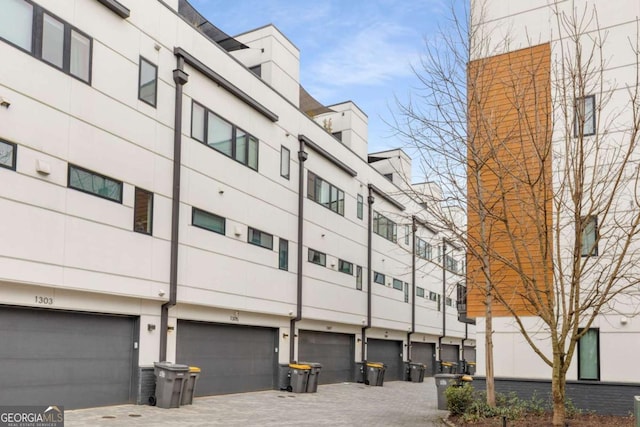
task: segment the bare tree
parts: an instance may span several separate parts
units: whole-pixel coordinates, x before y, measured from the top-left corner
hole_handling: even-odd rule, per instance
[[[551,369],[554,425],[564,425],[567,373],[578,344],[599,315],[623,310],[627,316],[637,313],[639,274],[635,267],[640,261],[639,233],[640,229],[640,168],[636,156],[640,127],[640,54],[637,29],[629,38],[627,71],[633,69],[627,84],[616,83],[608,66],[607,33],[600,30],[596,8],[561,9],[556,5],[548,9],[554,20],[551,42],[539,44],[530,39],[525,49],[511,50],[509,38],[490,39],[495,32],[478,7],[470,19],[460,20],[454,13],[451,23],[437,40],[427,40],[421,68],[415,70],[421,85],[409,102],[399,104],[401,112],[394,127],[420,155],[423,172],[443,189],[441,198],[428,194],[412,195],[423,199],[425,210],[466,246],[467,256],[467,283],[470,294],[484,302],[487,391],[488,404],[494,404],[492,321],[495,315],[510,316],[529,346]],[[466,226],[450,219],[450,207],[465,209],[468,218]],[[541,325],[531,330],[533,318]]]

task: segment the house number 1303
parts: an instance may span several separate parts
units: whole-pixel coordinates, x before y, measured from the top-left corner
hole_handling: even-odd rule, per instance
[[[52,305],[53,303],[53,299],[52,297],[36,296],[35,297],[35,301],[37,304],[48,305]]]

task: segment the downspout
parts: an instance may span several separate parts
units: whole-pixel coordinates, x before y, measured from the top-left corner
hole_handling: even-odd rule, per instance
[[[411,270],[412,274],[411,278],[412,282],[411,307],[411,328],[407,335],[407,359],[410,363],[412,359],[412,352],[411,337],[414,332],[415,334],[415,316],[416,308],[415,304],[416,286],[416,233],[417,229],[415,216],[412,216],[412,265]]]
[[[442,332],[439,338],[439,359],[442,363],[442,338],[446,336],[446,277],[446,238],[443,237],[442,242],[442,260],[441,258],[442,266],[442,294],[441,298],[442,318]]]
[[[302,320],[302,297],[303,275],[303,248],[304,194],[304,163],[308,157],[308,153],[305,152],[305,144],[303,139],[299,138],[299,147],[298,158],[299,162],[298,179],[298,230],[297,261],[297,278],[296,301],[296,316],[290,320],[290,339],[289,358],[290,362],[294,362],[295,352],[295,332],[296,322]]]
[[[361,334],[361,352],[362,360],[366,362],[366,330],[372,327],[372,290],[371,288],[372,278],[372,213],[373,215],[372,207],[375,200],[373,196],[373,190],[371,184],[368,187],[368,195],[367,199],[368,207],[367,241],[367,317],[366,324],[363,326]]]
[[[177,301],[177,294],[179,231],[180,187],[181,169],[181,155],[182,111],[183,86],[188,82],[188,75],[184,71],[184,60],[181,56],[177,56],[177,68],[173,70],[173,77],[175,84],[174,139],[173,160],[173,177],[171,233],[170,250],[170,279],[169,283],[170,289],[169,301],[165,303],[161,306],[160,348],[159,355],[159,361],[166,361],[167,349],[168,321],[169,309],[175,306]]]

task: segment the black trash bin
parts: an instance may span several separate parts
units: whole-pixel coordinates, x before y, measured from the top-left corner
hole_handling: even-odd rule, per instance
[[[420,383],[424,381],[426,366],[425,364],[410,362],[409,365],[409,381],[414,382],[418,382]]]
[[[300,364],[306,365],[310,367],[309,375],[308,379],[307,388],[307,393],[313,393],[317,392],[320,370],[322,369],[322,365],[320,363],[312,362],[300,362]]]

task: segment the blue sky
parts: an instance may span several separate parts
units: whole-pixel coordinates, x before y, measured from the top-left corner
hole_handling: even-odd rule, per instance
[[[401,142],[392,136],[392,129],[383,121],[392,119],[391,110],[395,110],[394,95],[405,100],[410,91],[418,86],[418,82],[410,66],[418,64],[423,51],[425,38],[435,38],[439,25],[446,25],[450,12],[450,0],[317,0],[313,2],[305,0],[190,0],[191,4],[212,23],[232,36],[271,22],[301,50],[301,84],[321,103],[329,105],[348,100],[355,102],[369,117],[369,152],[402,146]]]

